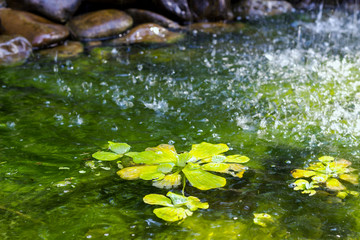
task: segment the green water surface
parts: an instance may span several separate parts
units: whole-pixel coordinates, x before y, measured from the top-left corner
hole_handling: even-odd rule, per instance
[[[353,167],[360,168],[360,74],[360,29],[356,17],[347,13],[330,12],[320,17],[317,13],[295,14],[254,22],[248,22],[244,28],[217,34],[189,33],[183,42],[168,46],[127,46],[116,48],[96,48],[77,58],[65,60],[43,59],[30,61],[22,66],[0,70],[0,239],[290,239],[360,239],[359,198],[349,197],[343,200],[325,196],[306,196],[288,186],[293,181],[290,172],[323,155],[345,158],[353,162]],[[232,148],[230,152],[250,156],[249,169],[242,179],[227,178],[226,188],[204,191],[187,186],[186,193],[208,202],[210,206],[208,210],[200,210],[180,224],[164,222],[152,213],[154,206],[143,204],[142,197],[150,193],[166,194],[167,190],[156,189],[147,181],[125,181],[116,176],[117,163],[94,161],[91,154],[105,147],[108,140],[129,143],[135,152],[163,143],[174,144],[179,152],[189,150],[192,144],[203,142],[226,143]],[[276,223],[264,228],[253,223],[253,213],[267,212],[274,217]],[[358,186],[348,186],[353,190],[358,190]]]

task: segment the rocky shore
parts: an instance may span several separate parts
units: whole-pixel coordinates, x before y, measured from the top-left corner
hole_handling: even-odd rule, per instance
[[[63,58],[72,57],[84,52],[84,46],[105,45],[117,46],[127,44],[166,44],[175,42],[183,38],[186,31],[195,30],[208,33],[226,28],[227,23],[244,21],[282,14],[285,14],[298,9],[313,9],[323,1],[309,0],[172,0],[49,0],[0,0],[0,66],[11,66],[23,63],[35,52],[41,55]],[[341,4],[348,6],[355,4],[355,0],[346,1],[330,0],[324,2],[327,7],[337,7]]]

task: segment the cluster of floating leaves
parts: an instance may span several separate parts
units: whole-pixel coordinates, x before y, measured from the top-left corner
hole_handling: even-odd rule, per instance
[[[324,191],[331,194],[334,194],[338,197],[343,199],[349,194],[356,196],[360,194],[355,191],[349,191],[341,181],[344,181],[356,185],[359,183],[358,178],[358,174],[352,173],[356,170],[350,167],[351,163],[350,161],[343,159],[337,160],[330,156],[324,156],[317,159],[320,161],[310,164],[306,169],[296,169],[292,171],[292,176],[298,179],[292,185],[294,188],[294,190],[300,190],[304,194],[308,194],[311,196],[315,194],[319,191]],[[302,178],[309,178],[312,180],[310,181]]]
[[[202,202],[196,197],[192,196],[186,197],[182,195],[176,194],[172,192],[168,192],[166,196],[158,194],[149,194],[144,197],[143,200],[147,204],[164,206],[165,207],[153,209],[154,214],[158,217],[166,221],[173,222],[185,219],[188,216],[192,216],[193,212],[200,208],[203,209],[207,209],[209,206],[207,202]]]
[[[183,180],[184,184],[188,181],[192,186],[201,190],[207,190],[222,187],[226,185],[226,178],[210,173],[211,172],[230,174],[232,177],[242,178],[247,168],[241,164],[250,161],[249,157],[238,155],[231,155],[225,156],[224,153],[228,151],[229,147],[225,144],[214,144],[203,142],[199,144],[194,144],[189,152],[178,153],[173,145],[163,144],[146,149],[142,152],[129,152],[130,146],[125,143],[117,143],[109,141],[109,151],[101,151],[97,152],[92,155],[95,159],[103,161],[111,161],[118,160],[118,165],[122,167],[117,173],[122,179],[129,180],[134,180],[139,179],[152,181],[152,185],[156,187],[168,189],[180,186]],[[193,214],[191,213],[199,208],[208,208],[208,203],[201,203],[199,199],[193,196],[187,197],[170,192],[166,196],[157,194],[151,194],[144,197],[144,202],[151,204],[165,206],[154,210],[154,212],[158,217],[171,222],[181,220]],[[124,156],[129,157],[133,160],[130,165],[123,168],[121,159]]]

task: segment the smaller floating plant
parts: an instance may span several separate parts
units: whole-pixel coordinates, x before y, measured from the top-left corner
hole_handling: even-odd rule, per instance
[[[334,157],[328,156],[321,156],[317,162],[312,163],[304,169],[296,169],[291,172],[292,176],[297,179],[298,179],[290,185],[295,189],[293,190],[298,190],[305,194],[314,195],[320,191],[325,192],[328,194],[333,195],[342,199],[350,195],[358,196],[360,194],[356,191],[347,190],[346,183],[350,183],[357,186],[359,182],[358,178],[358,174],[354,173],[356,169],[350,167],[352,163],[350,161],[343,159],[336,160]]]

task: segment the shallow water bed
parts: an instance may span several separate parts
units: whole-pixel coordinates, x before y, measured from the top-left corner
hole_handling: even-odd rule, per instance
[[[265,21],[247,23],[246,27],[233,32],[209,35],[198,33],[189,34],[185,40],[177,45],[148,47],[144,46],[92,49],[89,55],[70,60],[29,62],[25,66],[0,70],[0,184],[1,188],[0,211],[3,215],[0,226],[1,239],[167,239],[169,235],[179,239],[357,239],[360,231],[358,198],[348,197],[343,200],[334,197],[304,195],[288,186],[294,181],[290,172],[325,154],[350,160],[355,168],[359,169],[360,101],[358,90],[360,60],[359,29],[356,17],[340,12],[320,14],[289,15]],[[129,143],[135,152],[163,143],[174,144],[179,152],[188,150],[192,144],[201,142],[226,143],[232,148],[231,152],[250,156],[249,169],[241,179],[227,178],[228,184],[222,189],[203,191],[188,186],[185,192],[209,203],[209,209],[197,211],[180,224],[164,222],[151,213],[154,207],[142,202],[143,196],[150,193],[166,194],[166,190],[155,189],[147,181],[124,181],[116,175],[117,167],[115,163],[93,161],[91,154],[105,147],[108,140]],[[253,213],[270,213],[275,219],[274,224],[264,228],[253,223]]]

